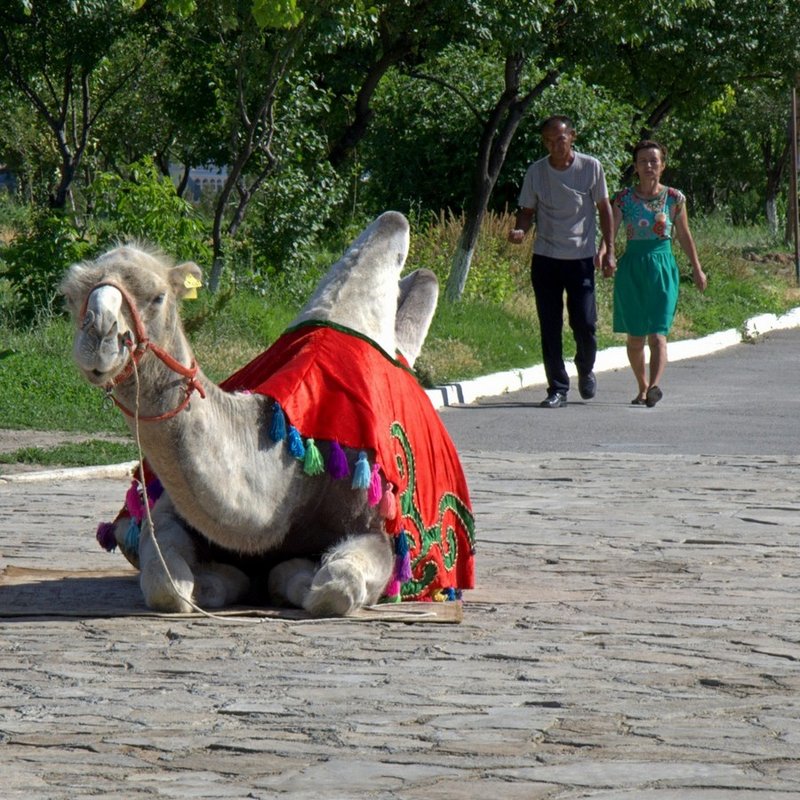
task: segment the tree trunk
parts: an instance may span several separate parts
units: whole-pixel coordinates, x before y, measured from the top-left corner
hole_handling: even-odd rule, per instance
[[[484,201],[483,211],[466,215],[463,228],[458,241],[447,283],[445,297],[452,302],[459,300],[463,295],[477,242],[483,217],[485,213],[485,203],[488,196]]]
[[[766,197],[765,206],[765,212],[769,230],[775,236],[778,232],[779,224],[777,214],[777,210],[776,195]]]
[[[448,277],[445,298],[451,302],[457,302],[462,297],[488,201],[495,186],[506,157],[508,148],[525,112],[535,98],[558,79],[559,74],[555,69],[548,72],[531,91],[522,98],[518,99],[520,75],[526,60],[525,54],[508,54],[505,65],[505,88],[484,126],[478,150],[474,172],[472,196]]]

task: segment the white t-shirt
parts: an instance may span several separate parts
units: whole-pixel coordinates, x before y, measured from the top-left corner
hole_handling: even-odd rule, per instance
[[[591,257],[596,254],[596,204],[608,197],[606,181],[601,163],[593,157],[576,152],[572,163],[566,170],[557,170],[550,165],[547,156],[530,165],[524,179],[518,201],[520,207],[533,209],[536,226],[534,245],[535,253],[553,258],[570,260]]]

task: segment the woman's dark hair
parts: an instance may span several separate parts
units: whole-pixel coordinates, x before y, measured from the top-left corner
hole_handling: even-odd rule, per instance
[[[635,165],[639,151],[646,149],[655,149],[659,150],[663,161],[666,161],[667,153],[666,147],[655,141],[647,139],[638,142],[633,149],[633,161]]]

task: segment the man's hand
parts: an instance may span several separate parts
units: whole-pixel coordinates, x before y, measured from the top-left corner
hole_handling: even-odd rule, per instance
[[[515,228],[510,230],[508,234],[508,241],[515,244],[520,244],[524,240],[525,232],[522,228]]]
[[[613,250],[606,249],[602,256],[602,273],[604,277],[612,277],[616,271],[616,258]]]

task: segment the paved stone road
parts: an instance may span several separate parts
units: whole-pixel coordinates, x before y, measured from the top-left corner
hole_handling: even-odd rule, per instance
[[[122,616],[61,617],[78,588],[136,598],[135,576],[119,555],[101,552],[92,539],[96,522],[115,513],[125,480],[0,483],[0,550],[7,575],[38,569],[117,571],[111,581],[61,580],[49,615],[30,617],[2,614],[10,589],[0,587],[0,795],[5,798],[310,798],[402,800],[533,799],[739,800],[800,797],[800,561],[798,557],[800,460],[792,450],[796,406],[775,414],[770,426],[784,425],[788,447],[737,455],[737,441],[713,450],[678,447],[652,453],[643,432],[629,452],[574,448],[536,455],[519,447],[493,448],[491,436],[477,434],[476,409],[448,409],[443,415],[463,453],[479,524],[478,588],[468,596],[461,625],[362,621],[250,621]],[[601,405],[577,404],[543,415],[510,396],[517,426],[568,426],[581,416],[612,414]],[[773,343],[710,359],[773,358],[774,373],[794,382],[793,350],[778,336]],[[672,364],[665,404],[646,412],[666,423],[697,374],[697,362],[689,374]],[[624,395],[629,375],[601,376],[604,404]],[[495,414],[499,401],[487,399],[487,413]],[[631,415],[622,399],[617,414]]]

